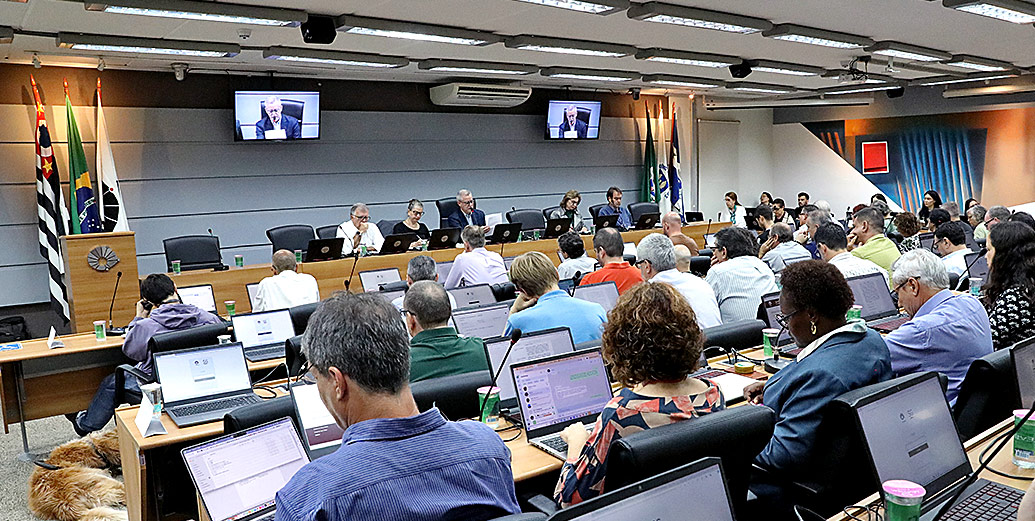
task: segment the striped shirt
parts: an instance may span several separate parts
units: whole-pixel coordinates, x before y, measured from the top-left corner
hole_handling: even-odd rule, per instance
[[[719,307],[723,324],[756,318],[762,295],[779,291],[775,283],[775,275],[766,263],[754,256],[744,255],[711,266],[705,279],[711,286],[714,291]]]

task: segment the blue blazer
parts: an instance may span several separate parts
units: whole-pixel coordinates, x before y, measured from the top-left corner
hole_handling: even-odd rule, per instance
[[[462,229],[467,225],[467,221],[461,210],[458,210],[449,216],[447,220],[449,227]],[[471,215],[474,224],[480,226],[485,226],[485,215],[483,211],[474,208]]]
[[[287,139],[301,139],[301,126],[298,119],[282,113],[281,120],[281,127],[285,132]],[[256,139],[265,139],[265,130],[273,130],[273,125],[267,116],[256,123]]]

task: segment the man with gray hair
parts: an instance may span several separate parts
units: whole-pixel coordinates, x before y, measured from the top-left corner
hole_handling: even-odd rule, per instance
[[[1010,217],[1012,213],[1009,209],[1001,205],[996,205],[989,208],[985,217],[984,223],[989,230],[997,224],[1001,222],[1006,222]]]
[[[457,516],[459,511],[472,518],[487,519],[520,512],[514,489],[509,450],[493,430],[478,421],[448,422],[436,408],[420,413],[409,388],[410,348],[396,309],[378,295],[337,293],[323,302],[312,315],[302,341],[302,349],[310,363],[322,403],[344,433],[340,449],[302,467],[275,496],[277,521],[301,521],[305,519],[445,519]]]
[[[478,371],[489,370],[485,356],[484,345],[482,338],[469,337],[461,338],[449,323],[453,306],[451,297],[442,286],[431,280],[421,280],[412,284],[404,297],[403,311],[407,328],[411,336],[410,345],[410,382]]]
[[[262,117],[255,126],[256,139],[301,139],[301,125],[298,119],[289,115],[283,114],[283,104],[277,96],[269,96],[264,100]]]
[[[270,310],[290,308],[296,306],[320,301],[319,288],[316,280],[312,275],[296,273],[296,258],[293,252],[282,249],[273,254],[271,268],[274,275],[263,279],[259,284],[255,298],[256,302],[253,311],[258,312]]]
[[[343,246],[343,254],[349,254],[365,246],[369,252],[375,252],[380,250],[384,242],[384,238],[376,225],[370,226],[370,212],[368,206],[363,203],[356,203],[350,209],[350,219],[342,223],[337,229],[336,237],[346,239]]]
[[[823,224],[833,221],[828,210],[818,209],[813,209],[808,212],[803,225],[794,234],[793,239],[807,249],[814,259],[820,259],[819,255],[817,251],[817,246],[813,238],[818,227]]]
[[[948,288],[949,275],[941,259],[926,249],[914,249],[901,256],[893,265],[892,283],[900,303],[911,319],[885,337],[891,356],[892,369],[896,376],[923,371],[936,371],[948,376],[949,380],[946,396],[950,404],[954,404],[962,381],[972,361],[992,352],[993,346],[988,315],[979,301],[968,294],[956,294]]]
[[[987,210],[982,205],[974,205],[967,212],[968,221],[974,231],[974,236],[975,240],[982,241],[986,240],[988,235],[988,230],[985,221]]]
[[[679,271],[676,266],[676,257],[671,239],[659,233],[651,233],[644,237],[637,246],[637,265],[644,280],[654,283],[666,283],[674,287],[687,301],[693,309],[699,325],[703,328],[721,325],[721,316],[714,290],[706,281],[692,274]]]
[[[578,119],[578,108],[574,105],[568,105],[564,110],[564,118],[562,122],[559,126],[559,131],[560,137],[567,139],[575,138],[580,139],[584,139],[587,137],[588,127],[587,123]]]
[[[507,269],[501,255],[485,248],[485,234],[482,228],[478,226],[466,226],[461,234],[464,245],[464,251],[455,258],[445,282],[445,287],[449,289],[461,286],[480,284],[492,284],[508,282]]]
[[[410,259],[407,266],[406,277],[406,282],[409,287],[420,281],[429,281],[438,282],[439,278],[437,270],[437,265],[432,257],[425,255],[419,255]],[[392,302],[398,310],[403,311],[405,295],[392,300]],[[456,309],[457,305],[455,299],[452,295],[447,293],[451,309]]]
[[[448,227],[462,229],[468,226],[482,226],[483,230],[487,231],[485,216],[484,212],[475,208],[475,201],[472,193],[466,189],[462,189],[457,192],[456,201],[458,206],[458,210],[447,217],[447,221]]]
[[[794,240],[793,231],[789,225],[782,223],[775,223],[770,230],[770,238],[759,248],[759,257],[770,266],[774,273],[780,272],[788,265],[800,261],[812,259],[812,254],[803,246]],[[812,230],[809,235],[814,235],[816,230]]]

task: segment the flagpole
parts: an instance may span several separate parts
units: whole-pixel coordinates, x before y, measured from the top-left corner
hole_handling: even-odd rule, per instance
[[[97,175],[98,186],[97,197],[102,232],[105,228],[105,217],[104,196],[105,194],[104,181],[100,165],[95,163],[95,171]],[[98,109],[99,114],[101,103],[101,80],[98,76],[96,85],[96,89]],[[99,117],[95,117],[96,125],[100,125]],[[100,147],[99,143],[95,144],[95,146]],[[99,135],[99,132],[94,133]]]

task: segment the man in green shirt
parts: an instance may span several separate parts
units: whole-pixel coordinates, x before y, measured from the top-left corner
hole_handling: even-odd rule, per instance
[[[479,338],[460,338],[453,327],[448,326],[451,310],[449,296],[443,287],[434,281],[424,280],[412,284],[405,295],[403,309],[406,324],[412,338],[410,344],[410,382],[416,382],[422,380],[472,372],[488,370],[483,340]]]
[[[889,274],[892,272],[892,265],[901,255],[895,243],[889,239],[883,234],[884,224],[883,214],[873,207],[867,207],[853,214],[853,229],[849,238],[849,246],[851,253],[857,257],[874,262]]]

